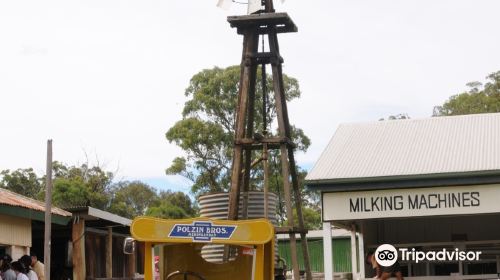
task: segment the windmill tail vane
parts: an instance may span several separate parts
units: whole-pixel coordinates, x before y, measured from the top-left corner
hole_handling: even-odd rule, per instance
[[[231,6],[232,2],[232,0],[218,0],[217,7],[221,8],[225,10],[229,10]]]
[[[248,14],[252,14],[263,10],[264,2],[263,0],[218,0],[217,5],[217,7],[221,8],[225,10],[229,10],[231,7],[233,3],[244,4],[248,5]],[[281,0],[281,4],[285,2],[285,0]]]

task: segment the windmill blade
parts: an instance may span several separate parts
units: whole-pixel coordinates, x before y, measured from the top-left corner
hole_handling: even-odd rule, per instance
[[[254,13],[258,11],[262,10],[262,0],[248,0],[248,12],[246,13],[250,14]]]
[[[221,8],[225,10],[229,10],[231,6],[232,2],[232,0],[219,0],[217,4],[217,7]]]

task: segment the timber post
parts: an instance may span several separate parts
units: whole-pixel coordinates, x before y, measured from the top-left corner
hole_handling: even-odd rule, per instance
[[[107,231],[106,240],[106,277],[109,278],[113,278],[113,270],[112,272],[113,264],[113,236],[112,227],[108,227]]]
[[[72,253],[73,275],[73,280],[85,280],[86,278],[85,250],[85,219],[80,219],[78,215],[74,220],[72,226],[72,240],[73,248]]]

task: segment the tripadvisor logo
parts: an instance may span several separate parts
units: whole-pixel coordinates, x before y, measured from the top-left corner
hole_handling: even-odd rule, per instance
[[[375,252],[375,258],[378,264],[387,267],[391,266],[395,264],[398,258],[398,252],[395,247],[389,244],[383,244],[378,247]]]
[[[410,249],[406,248],[401,248],[397,249],[392,245],[388,244],[384,244],[379,246],[375,252],[375,258],[378,264],[386,267],[394,265],[400,255],[402,261],[410,261],[418,263],[422,261],[478,261],[482,252],[480,251],[463,251],[457,248],[450,250],[443,248],[442,250],[434,251],[418,251],[414,248]]]

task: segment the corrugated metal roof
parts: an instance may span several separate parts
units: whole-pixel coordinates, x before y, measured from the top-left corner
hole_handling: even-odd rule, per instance
[[[75,207],[64,208],[68,211],[75,214],[82,215],[87,220],[93,220],[100,219],[111,222],[127,226],[130,226],[132,222],[130,219],[105,211],[95,208],[88,206],[73,206]]]
[[[0,188],[0,204],[19,207],[30,209],[43,212],[45,211],[45,203],[40,201],[35,200],[21,195],[2,188]],[[51,212],[56,215],[71,217],[72,215],[71,213],[56,207],[52,207]]]
[[[352,182],[358,179],[409,176],[418,176],[434,174],[447,174],[500,171],[500,113],[493,114],[483,114],[403,120],[383,121],[364,123],[344,124],[340,125],[326,148],[306,178],[310,186],[318,183],[348,181]]]

